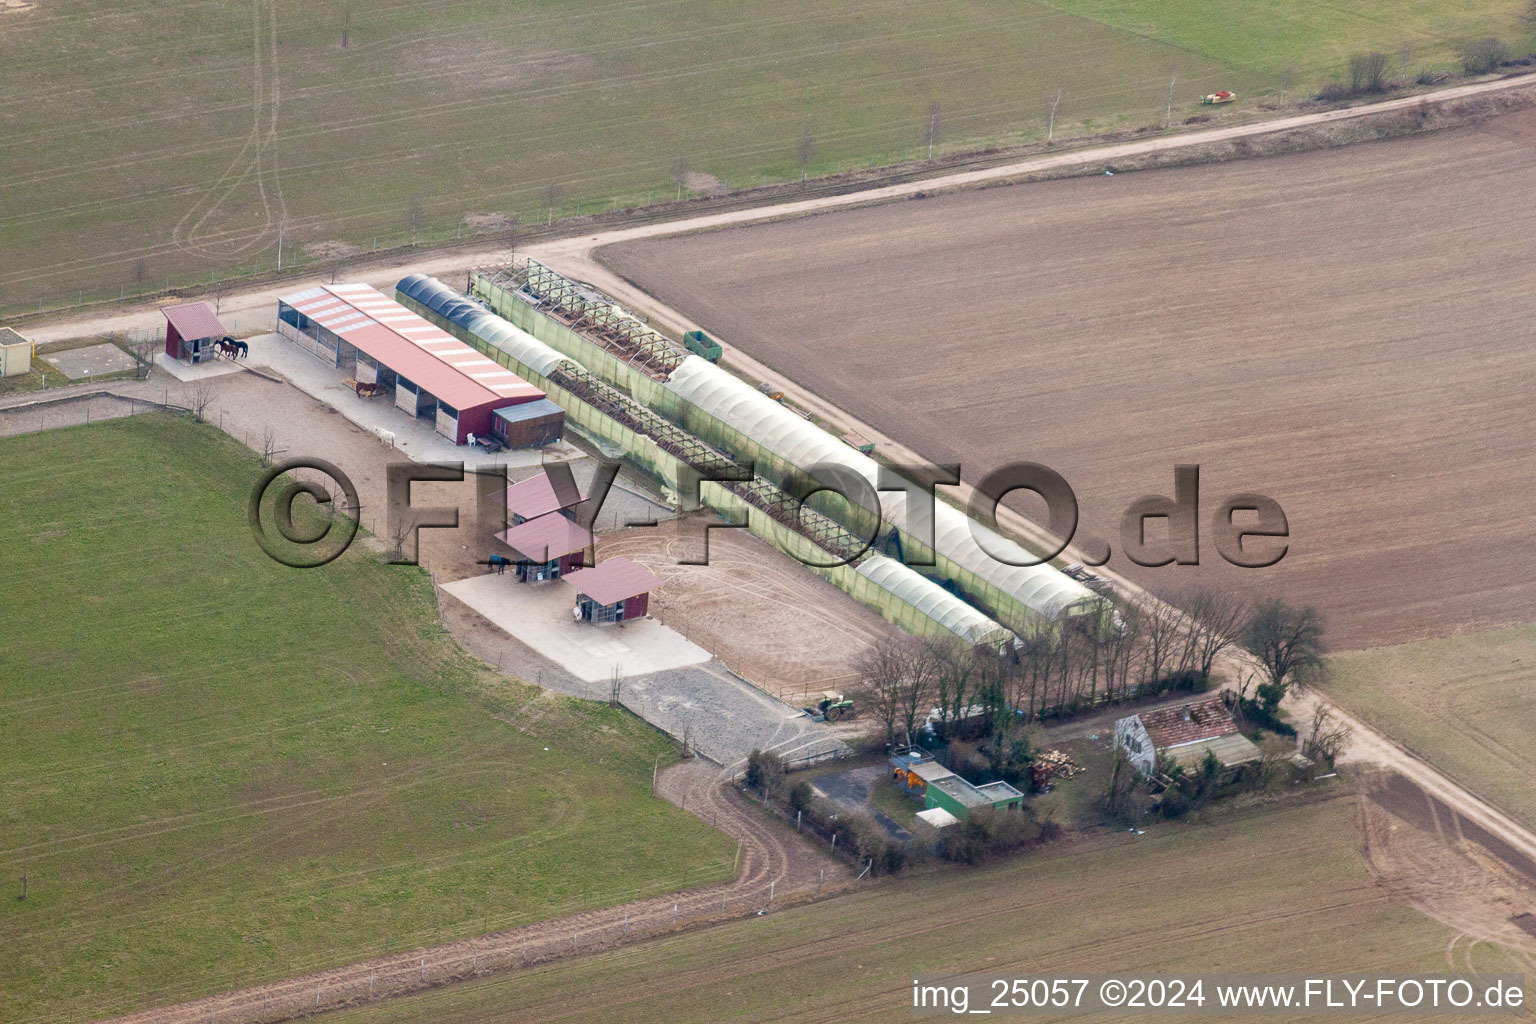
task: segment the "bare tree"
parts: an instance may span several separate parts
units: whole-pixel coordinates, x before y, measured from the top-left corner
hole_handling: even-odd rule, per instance
[[[1194,669],[1199,672],[1203,684],[1209,685],[1216,661],[1223,652],[1234,644],[1242,633],[1249,619],[1249,608],[1243,599],[1202,588],[1193,588],[1183,593],[1182,606],[1190,618],[1194,635]]]
[[[1242,638],[1243,647],[1260,661],[1268,684],[1276,688],[1278,698],[1292,684],[1305,683],[1323,669],[1326,650],[1321,619],[1316,609],[1309,606],[1292,606],[1279,599],[1269,599],[1256,606]]]
[[[1376,51],[1368,53],[1360,53],[1352,55],[1349,61],[1349,79],[1351,92],[1356,94],[1381,92],[1384,88],[1388,59],[1385,53]]]
[[[928,108],[923,135],[923,141],[927,148],[928,159],[932,159],[935,148],[942,139],[942,114],[940,105],[937,101],[933,101]]]
[[[424,216],[424,207],[422,199],[418,196],[412,196],[409,201],[408,210],[408,219],[412,234],[411,239],[412,244],[415,244]]]
[[[135,375],[136,379],[145,379],[149,376],[156,356],[162,347],[163,342],[160,338],[153,336],[147,336],[139,339],[132,344],[130,352],[136,362],[136,368]]]
[[[1022,711],[1027,718],[1034,718],[1052,705],[1052,682],[1062,665],[1059,656],[1060,636],[1053,624],[1040,620],[1032,623],[1021,636],[1023,645],[1018,655],[1017,670],[1005,679],[1010,685],[1010,703],[1014,709]]]
[[[136,291],[142,291],[148,275],[148,265],[147,260],[141,257],[134,261],[131,271],[134,284]]]
[[[1470,74],[1483,74],[1492,72],[1511,58],[1511,50],[1496,37],[1488,37],[1466,45],[1462,52],[1462,61],[1465,71]]]
[[[1172,108],[1174,100],[1177,81],[1177,73],[1176,68],[1171,74],[1166,96],[1166,109],[1165,128],[1171,126]]]
[[[610,681],[609,706],[616,708],[620,706],[623,680],[619,666],[615,665],[612,670]]]
[[[900,638],[891,637],[880,640],[865,650],[859,657],[857,668],[864,685],[869,705],[874,716],[885,727],[887,744],[894,745],[901,704],[901,691],[906,659]]]
[[[1144,608],[1142,614],[1144,649],[1145,683],[1155,686],[1170,672],[1185,624],[1184,615],[1164,601],[1157,601]]]
[[[341,40],[341,45],[344,50],[349,48],[350,16],[350,5],[345,8]]]
[[[939,665],[931,650],[920,642],[909,639],[902,646],[905,664],[905,670],[900,691],[899,722],[903,727],[906,742],[910,747],[915,741],[918,721],[930,706],[935,692]]]
[[[278,452],[275,428],[269,424],[264,426],[263,431],[262,459],[263,465],[272,465]]]
[[[935,687],[937,662],[927,646],[913,637],[899,636],[881,640],[866,650],[859,660],[859,671],[865,682],[873,712],[886,728],[888,743],[894,745],[899,734],[909,746],[914,741],[918,719],[931,700]]]
[[[198,422],[203,422],[207,412],[213,401],[215,391],[210,383],[200,383],[191,390],[188,397],[188,408]]]
[[[681,155],[675,159],[672,171],[672,178],[677,189],[677,199],[680,201],[687,186],[690,173],[690,167],[688,159]]]
[[[1108,700],[1122,700],[1129,696],[1131,675],[1144,641],[1143,618],[1140,606],[1128,605],[1116,611],[1106,648],[1106,687]]]
[[[1412,82],[1415,76],[1413,69],[1414,65],[1414,51],[1411,43],[1405,41],[1400,44],[1398,49],[1399,75],[1400,81],[1405,84]]]
[[[564,195],[563,187],[559,184],[552,182],[544,188],[541,194],[541,200],[547,211],[547,224],[552,224],[554,208],[562,202]]]
[[[388,523],[389,536],[393,546],[391,562],[395,564],[409,564],[406,559],[404,551],[404,543],[413,536],[417,520],[412,516],[403,513],[392,515]]]
[[[975,698],[974,689],[984,652],[976,646],[953,635],[925,640],[924,645],[934,667],[934,691],[942,718],[941,725],[946,735],[963,721],[966,711]]]
[[[1058,89],[1054,97],[1050,102],[1048,106],[1048,128],[1047,145],[1052,144],[1054,133],[1054,125],[1059,105],[1063,98],[1064,93],[1062,89]]]
[[[1283,104],[1286,92],[1290,91],[1293,87],[1297,73],[1295,68],[1288,66],[1281,72],[1280,83],[1279,101]]]
[[[1339,721],[1334,708],[1320,700],[1315,708],[1308,736],[1302,743],[1302,753],[1314,761],[1323,762],[1331,766],[1346,747],[1353,731],[1350,725]]]
[[[806,182],[808,175],[808,167],[816,152],[816,145],[811,126],[807,125],[803,131],[797,144],[796,153],[796,158],[802,173],[802,183]]]

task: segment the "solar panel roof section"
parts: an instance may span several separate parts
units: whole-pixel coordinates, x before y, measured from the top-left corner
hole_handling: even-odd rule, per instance
[[[538,400],[545,392],[366,284],[322,285],[285,297],[282,301],[323,326],[363,352],[460,412],[487,404]]]

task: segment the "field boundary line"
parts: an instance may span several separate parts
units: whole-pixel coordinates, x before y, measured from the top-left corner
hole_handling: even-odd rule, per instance
[[[1411,109],[1417,106],[1500,92],[1536,83],[1536,74],[1521,74],[1347,107],[1257,121],[1221,128],[1178,129],[1158,138],[1105,144],[1093,138],[1078,140],[1056,152],[1016,160],[993,151],[962,153],[934,160],[866,169],[864,179],[853,173],[706,198],[639,208],[623,215],[593,214],[556,223],[552,232],[541,225],[522,228],[518,238],[532,252],[559,252],[588,239],[620,242],[619,232],[642,232],[632,237],[655,237],[789,215],[795,207],[835,208],[895,198],[932,188],[951,188],[1005,181],[1011,177],[1137,155],[1164,152]],[[402,245],[315,267],[300,275],[274,274],[215,284],[228,290],[222,298],[232,313],[256,307],[241,302],[255,296],[264,299],[330,280],[339,273],[400,277],[412,272],[451,273],[509,258],[508,248],[493,236],[435,245]],[[190,284],[130,301],[111,299],[36,313],[20,313],[10,321],[17,325],[41,325],[32,335],[38,341],[67,337],[70,329],[127,322],[152,326],[155,309],[163,299],[202,296],[207,289]],[[107,310],[94,315],[62,320],[50,319],[69,309],[93,308]],[[786,201],[781,197],[792,193],[812,197]],[[616,221],[627,222],[627,227],[608,229]],[[896,183],[872,186],[870,180]],[[956,165],[974,168],[955,172]]]

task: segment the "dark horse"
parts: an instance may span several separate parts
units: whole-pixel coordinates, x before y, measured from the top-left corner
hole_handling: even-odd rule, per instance
[[[237,340],[229,336],[225,337],[217,343],[221,352],[232,358],[240,359],[248,357],[248,343]]]

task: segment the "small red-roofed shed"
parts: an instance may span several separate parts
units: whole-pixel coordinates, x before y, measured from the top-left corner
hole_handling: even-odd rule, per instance
[[[621,555],[607,559],[592,568],[579,570],[563,578],[579,592],[573,615],[579,619],[600,624],[620,622],[645,616],[648,612],[648,594],[662,585],[662,581],[642,565]]]
[[[569,474],[552,475],[547,472],[540,472],[533,476],[509,486],[502,499],[515,523],[521,523],[554,513],[572,516],[577,508],[586,498]]]
[[[524,522],[498,534],[498,538],[518,553],[517,578],[523,582],[540,583],[558,579],[582,568],[584,551],[593,543],[591,534],[573,521],[559,514],[548,514]]]
[[[173,358],[197,363],[213,357],[213,344],[229,334],[210,306],[205,302],[195,302],[161,308],[167,322],[165,349],[166,354]]]

